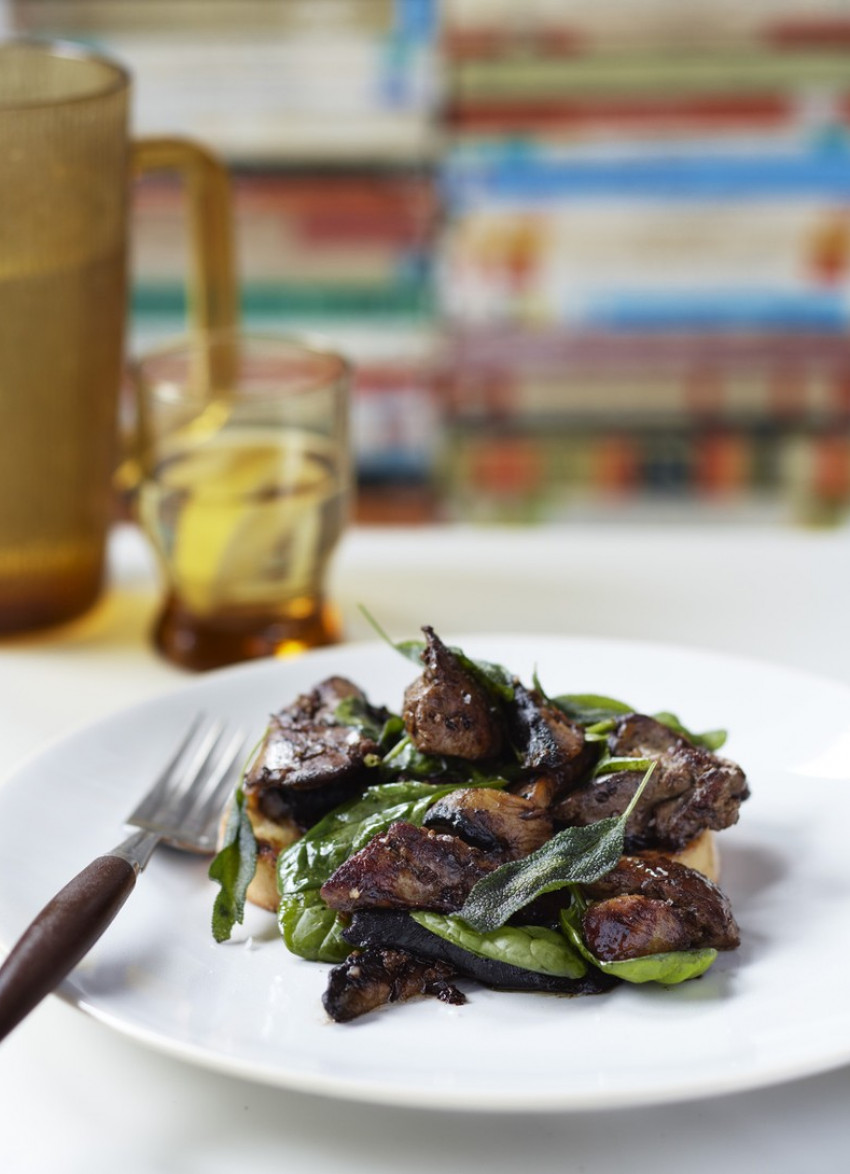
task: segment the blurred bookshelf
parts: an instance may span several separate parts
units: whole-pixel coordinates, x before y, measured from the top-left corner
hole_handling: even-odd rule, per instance
[[[831,524],[847,516],[850,493],[850,0],[693,0],[610,0],[598,6],[563,0],[258,0],[12,0],[12,26],[22,33],[94,45],[123,61],[134,75],[134,133],[190,135],[218,151],[232,170],[242,316],[251,328],[322,334],[356,363],[353,417],[361,518],[367,522],[625,520]],[[183,330],[183,199],[177,187],[158,179],[135,187],[131,345],[138,350]]]

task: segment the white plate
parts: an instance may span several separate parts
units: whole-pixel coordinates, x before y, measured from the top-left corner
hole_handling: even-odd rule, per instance
[[[528,681],[535,667],[549,692],[607,692],[645,710],[673,709],[693,729],[730,728],[726,753],[744,765],[753,789],[738,825],[722,834],[724,881],[742,928],[743,946],[720,959],[705,978],[674,988],[624,986],[604,996],[577,998],[468,989],[469,1002],[458,1009],[429,998],[382,1010],[350,1025],[332,1025],[320,1004],[328,967],[297,960],[279,943],[273,917],[252,909],[243,930],[227,945],[215,945],[208,929],[214,891],[203,863],[161,849],[113,926],[61,989],[65,998],[120,1031],[185,1060],[272,1084],[371,1102],[493,1111],[618,1107],[680,1100],[762,1086],[838,1066],[850,1060],[850,1008],[845,989],[850,956],[850,865],[845,843],[850,819],[850,688],[773,666],[672,647],[560,638],[454,637],[472,655],[502,662]],[[8,946],[56,889],[87,861],[120,840],[122,817],[145,788],[190,717],[199,708],[231,714],[260,734],[268,714],[333,671],[361,682],[373,700],[399,708],[402,691],[417,669],[382,644],[326,649],[292,661],[268,661],[218,673],[94,725],[34,758],[0,791],[0,936]]]

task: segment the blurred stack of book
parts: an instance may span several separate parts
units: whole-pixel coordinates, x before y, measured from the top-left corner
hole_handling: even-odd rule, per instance
[[[850,350],[843,336],[669,333],[529,333],[517,331],[458,333],[452,359],[447,365],[447,453],[443,468],[455,517],[539,521],[635,517],[679,518],[831,521],[842,515],[850,494]]]
[[[446,221],[439,248],[438,301],[455,334],[449,384],[451,455],[445,466],[448,494],[462,512],[488,517],[595,516],[626,501],[697,503],[708,511],[769,503],[808,520],[833,517],[850,487],[846,336],[850,315],[850,8],[845,4],[756,0],[748,4],[616,0],[594,7],[568,0],[528,0],[520,10],[508,0],[455,0],[444,34],[447,144],[441,170]]]
[[[188,134],[204,140],[234,164],[320,163],[349,161],[357,165],[420,162],[434,154],[436,4],[431,0],[12,0],[13,23],[23,32],[86,43],[105,50],[129,66],[134,76],[134,123],[137,134]]]
[[[219,151],[233,173],[241,305],[249,327],[322,333],[357,363],[353,419],[363,516],[371,519],[621,517],[637,509],[665,517],[672,507],[708,515],[837,518],[850,494],[850,0],[610,0],[597,7],[571,0],[86,0],[12,0],[13,21],[21,31],[91,43],[124,61],[134,74],[136,134],[189,134]],[[145,347],[183,328],[183,200],[178,188],[159,179],[136,186],[132,344]]]

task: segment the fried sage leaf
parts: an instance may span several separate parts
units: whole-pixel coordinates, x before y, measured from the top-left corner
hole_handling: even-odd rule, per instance
[[[400,716],[393,714],[383,714],[375,709],[361,696],[356,695],[344,698],[334,709],[334,717],[341,724],[350,726],[377,743],[380,750],[385,752],[398,742],[403,733],[403,722]]]
[[[613,868],[622,855],[626,824],[655,767],[654,761],[649,766],[625,811],[620,816],[607,818],[582,827],[568,827],[559,832],[541,847],[524,858],[506,863],[476,883],[460,911],[460,917],[474,929],[482,933],[490,932],[502,926],[517,912],[543,894],[573,884],[591,883]]]
[[[722,729],[711,730],[700,733],[695,733],[684,726],[675,714],[666,711],[653,714],[655,719],[676,733],[684,737],[693,744],[701,747],[713,753],[720,749],[725,744],[727,737],[727,731]]]
[[[615,718],[634,711],[633,707],[622,701],[596,694],[564,694],[552,697],[552,703],[572,718],[587,726]]]
[[[236,924],[242,924],[247,890],[255,874],[257,858],[257,847],[253,829],[244,806],[244,795],[240,786],[236,791],[232,801],[222,845],[209,867],[208,876],[221,886],[214,902],[212,916],[212,930],[215,941],[223,942],[229,939]]]

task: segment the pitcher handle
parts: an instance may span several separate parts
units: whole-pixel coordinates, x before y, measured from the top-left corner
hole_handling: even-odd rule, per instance
[[[191,269],[188,282],[189,316],[193,329],[209,332],[232,329],[236,325],[238,313],[234,259],[232,207],[229,176],[225,167],[212,153],[193,141],[168,137],[140,138],[131,144],[133,171],[135,175],[159,171],[176,172],[182,179],[186,190],[191,239]]]

